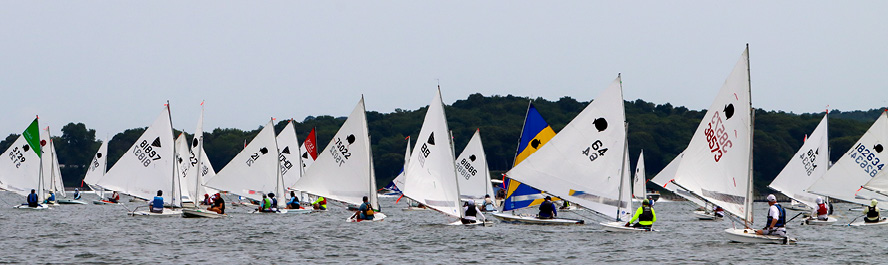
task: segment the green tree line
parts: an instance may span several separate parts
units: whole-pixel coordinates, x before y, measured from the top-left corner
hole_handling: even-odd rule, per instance
[[[490,169],[495,179],[511,168],[529,99],[525,97],[472,95],[445,107],[449,125],[452,131],[457,154],[463,149],[476,129],[480,130]],[[625,102],[629,135],[630,166],[634,169],[639,152],[644,149],[646,174],[650,179],[687,146],[705,111],[648,102],[639,100]],[[770,192],[766,187],[803,143],[804,135],[809,134],[817,125],[824,113],[797,114],[756,109],[754,139],[754,175],[756,192]],[[381,187],[389,183],[402,169],[406,138],[414,139],[418,135],[427,107],[414,110],[397,109],[392,113],[367,112],[377,179],[377,184]],[[65,165],[62,174],[66,186],[80,186],[88,164],[101,142],[85,124],[72,122],[62,128],[62,135],[53,137],[60,164]],[[869,127],[881,113],[880,108],[864,111],[830,111],[830,161],[836,161]],[[259,127],[252,130],[218,128],[204,133],[206,153],[215,169],[220,170],[260,131]],[[533,100],[535,106],[557,133],[589,103],[564,96],[555,102],[540,98]],[[325,116],[309,116],[300,122],[294,121],[300,141],[315,127],[320,153],[345,120],[345,117]],[[136,140],[146,128],[133,128],[117,134],[109,141],[109,169]],[[0,144],[0,150],[6,150],[19,134],[10,134]],[[282,119],[274,126],[278,133],[288,121]],[[649,183],[648,188],[655,188],[655,184]]]

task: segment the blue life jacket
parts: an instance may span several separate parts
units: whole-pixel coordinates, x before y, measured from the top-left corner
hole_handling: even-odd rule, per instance
[[[75,200],[77,200],[81,199],[81,194],[79,192],[75,192],[74,197]]]
[[[54,193],[51,193],[49,198],[48,201],[55,201],[55,197]]]
[[[38,203],[38,198],[37,194],[33,193],[32,193],[28,195],[27,202],[30,203]]]
[[[152,203],[152,207],[155,209],[162,209],[163,207],[163,197],[157,196],[155,196]]]
[[[278,202],[276,198],[272,198],[272,201],[271,208],[277,208],[278,204]]]
[[[297,201],[299,200],[295,197],[291,197],[290,202],[289,200],[288,204],[291,205],[299,206],[301,204]]]
[[[785,209],[779,204],[775,204],[775,205],[778,209],[779,213],[779,217],[775,227],[784,227],[785,225],[785,216],[786,218]],[[772,222],[773,218],[768,214],[766,225],[766,227],[770,226],[771,222]]]

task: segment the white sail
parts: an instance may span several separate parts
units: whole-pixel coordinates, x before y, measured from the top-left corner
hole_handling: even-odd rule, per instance
[[[271,119],[266,125],[246,147],[239,153],[214,177],[207,182],[206,186],[219,190],[225,191],[255,200],[261,200],[263,194],[277,192],[277,186],[282,186],[279,178],[278,154],[273,123]],[[279,199],[279,204],[283,201]]]
[[[507,173],[508,177],[586,208],[616,219],[628,210],[629,203],[620,197],[623,184],[623,177],[626,143],[625,115],[622,94],[621,79],[619,75],[602,93],[545,145],[524,160]],[[627,191],[624,196],[630,196]]]
[[[188,142],[184,133],[182,133],[175,139],[176,149],[176,154],[177,172],[176,181],[174,185],[174,192],[173,196],[181,199],[179,200],[179,204],[184,203],[194,203],[196,197],[193,189],[189,189],[187,184],[194,181],[187,179],[188,173],[192,170],[190,161],[191,153],[188,148],[189,146]],[[175,206],[181,206],[180,204]]]
[[[810,186],[819,179],[827,172],[829,159],[828,137],[827,134],[828,122],[827,115],[825,114],[820,123],[805,141],[801,147],[790,160],[787,164],[771,183],[769,187],[776,190],[797,201],[804,203],[813,209],[817,207],[816,201],[817,195],[812,194],[804,191]]]
[[[103,141],[96,153],[94,155],[87,169],[83,182],[85,183],[95,190],[102,189],[98,185],[99,180],[102,179],[105,174],[106,168],[107,158],[108,140]]]
[[[46,141],[46,145],[42,149],[44,154],[43,169],[43,179],[44,177],[43,187],[46,194],[50,191],[54,192],[58,196],[65,196],[64,186],[62,180],[59,163],[53,140],[52,139],[49,131],[49,127],[40,130],[40,139]]]
[[[408,167],[411,155],[411,145],[410,141],[409,136],[405,139],[407,140],[407,144],[405,152],[404,161],[404,167],[403,165],[402,172],[393,180],[394,186],[400,190],[400,189],[404,187],[406,179],[405,176],[406,171]]]
[[[619,196],[621,202],[627,203],[629,206],[625,209],[620,209],[625,213],[620,216],[616,221],[627,221],[631,219],[632,209],[632,173],[628,149],[628,138],[625,142],[624,152],[624,162],[622,168],[622,177]]]
[[[672,182],[678,169],[678,165],[680,164],[684,154],[680,153],[656,175],[650,181],[696,204],[705,207],[709,204],[699,198],[693,195],[688,191],[678,186]]]
[[[363,97],[323,151],[319,153],[317,158],[302,178],[296,182],[295,189],[305,191],[311,194],[351,204],[361,204],[363,196],[368,196],[372,205],[378,209],[370,148],[370,141]]]
[[[214,189],[208,188],[203,185],[216,174],[215,170],[211,164],[203,147],[203,102],[201,105],[201,112],[193,138],[190,145],[190,166],[193,170],[189,170],[186,176],[186,181],[185,186],[187,186],[189,193],[193,193],[195,200],[199,200],[203,198],[203,195],[212,195],[218,192]]]
[[[483,147],[480,136],[480,129],[477,129],[465,148],[455,161],[456,165],[457,177],[460,193],[460,197],[464,199],[482,200],[488,195],[493,196],[492,186],[485,153]]]
[[[888,142],[888,113],[883,112],[875,122],[851,148],[817,181],[808,188],[808,192],[826,196],[854,203],[869,205],[871,199],[884,200],[888,199],[888,197],[860,187],[866,184],[876,187],[880,187],[880,180],[867,184],[875,177],[881,174],[888,157],[888,151],[885,150],[885,146]]]
[[[99,180],[97,184],[102,187],[147,200],[155,196],[158,190],[163,191],[164,202],[174,205],[180,203],[180,199],[173,196],[173,184],[176,173],[174,161],[175,155],[173,134],[169,110],[166,105],[163,110],[151,125],[107,172],[104,177]]]
[[[633,185],[633,197],[642,200],[646,198],[646,187],[645,172],[644,161],[643,150],[642,150],[637,161],[637,163],[635,171],[635,175]]]
[[[26,196],[29,194],[31,189],[38,189],[39,184],[40,164],[40,158],[21,134],[16,140],[3,154],[3,159],[0,159],[0,182],[3,188],[21,195]]]
[[[280,170],[284,183],[284,187],[293,187],[300,178],[302,174],[300,167],[300,153],[297,149],[299,145],[294,125],[291,119],[281,132],[277,136],[278,147],[280,150],[279,160],[281,169]]]
[[[412,153],[408,167],[405,174],[405,186],[400,188],[404,196],[445,214],[459,218],[463,217],[459,196],[460,192],[457,184],[452,143],[439,88],[428,108],[416,143],[418,151]]]
[[[748,48],[744,52],[720,90],[717,96],[697,128],[686,150],[674,178],[675,183],[710,202],[723,207],[727,211],[748,221],[749,208],[747,204],[751,202],[748,194],[751,177],[751,151],[752,125],[748,57]]]

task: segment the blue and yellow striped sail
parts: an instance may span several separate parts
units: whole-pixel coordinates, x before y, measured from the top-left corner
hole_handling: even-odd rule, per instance
[[[535,152],[551,139],[555,136],[555,132],[531,103],[528,108],[525,123],[519,143],[513,167]],[[513,210],[538,205],[544,201],[545,194],[541,191],[506,177],[506,196],[503,207],[504,211]]]

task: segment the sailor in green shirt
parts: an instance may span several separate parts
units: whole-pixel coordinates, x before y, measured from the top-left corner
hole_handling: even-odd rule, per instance
[[[650,229],[653,223],[656,222],[656,215],[654,210],[650,204],[650,200],[646,199],[642,202],[642,206],[637,209],[633,217],[626,225],[627,227],[631,225],[633,227],[639,228]],[[637,223],[631,224],[637,221]]]

